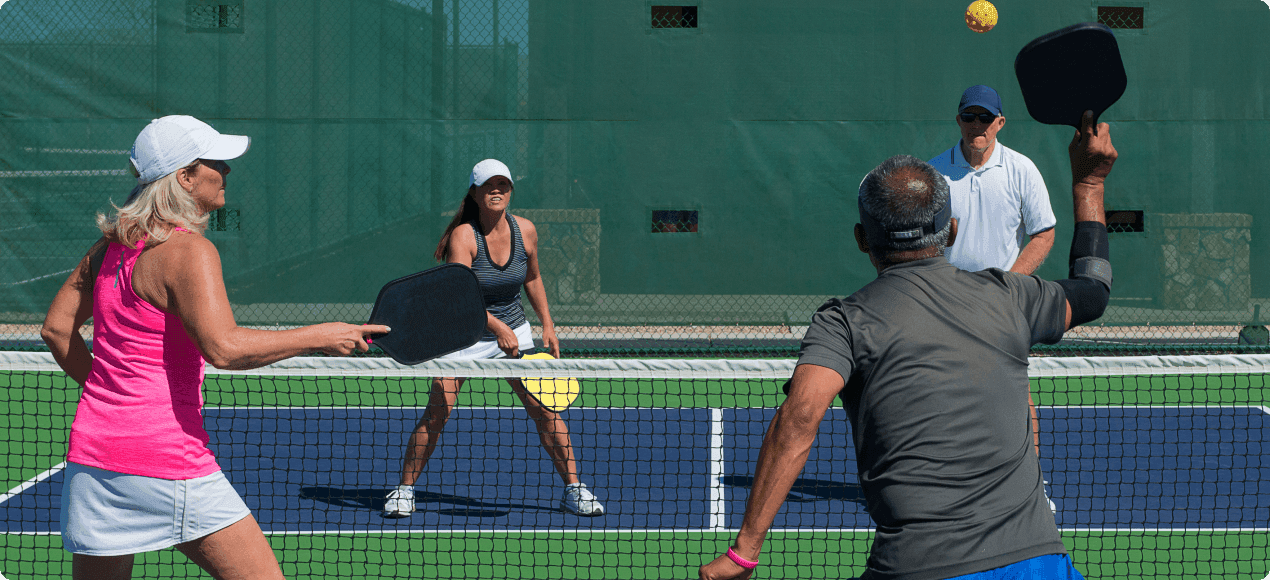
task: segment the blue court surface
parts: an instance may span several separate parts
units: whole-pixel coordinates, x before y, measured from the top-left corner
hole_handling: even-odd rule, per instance
[[[458,408],[418,485],[418,512],[408,519],[384,519],[380,514],[384,496],[397,482],[405,439],[422,409],[411,408],[207,408],[205,421],[220,463],[267,533],[589,530],[718,530],[739,528],[759,449],[774,409],[632,408],[571,409],[566,414],[583,479],[605,504],[607,516],[581,519],[558,510],[562,486],[523,408]],[[1061,529],[1152,530],[1270,529],[1270,460],[1261,458],[1270,443],[1270,416],[1262,406],[1175,406],[1167,407],[1040,407],[1043,463]],[[830,409],[808,463],[773,529],[871,530],[855,475],[854,452],[842,409]],[[56,533],[62,475],[60,471],[3,502],[5,533]]]

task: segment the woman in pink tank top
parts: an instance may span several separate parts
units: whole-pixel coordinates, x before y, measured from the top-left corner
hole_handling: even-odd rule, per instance
[[[248,137],[221,134],[192,116],[170,116],[155,120],[140,133],[130,154],[138,185],[114,216],[97,215],[103,236],[84,257],[53,300],[41,333],[61,368],[84,388],[72,426],[62,507],[63,544],[73,553],[73,575],[78,578],[130,578],[134,553],[175,546],[215,577],[281,578],[280,567],[258,524],[221,473],[202,425],[202,382],[205,362],[222,369],[251,369],[310,351],[342,355],[367,350],[366,335],[389,332],[387,326],[329,323],[282,331],[263,331],[236,325],[225,290],[217,248],[202,235],[209,212],[224,206],[227,161],[247,152]],[[78,331],[90,315],[94,321],[94,346],[91,353]],[[176,511],[201,514],[199,518],[177,517]]]

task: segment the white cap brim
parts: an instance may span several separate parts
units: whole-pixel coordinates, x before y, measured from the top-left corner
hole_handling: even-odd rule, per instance
[[[511,176],[509,168],[500,161],[493,159],[487,159],[480,162],[475,165],[471,174],[469,182],[471,186],[481,186],[489,179],[495,176],[502,176],[508,179],[514,187],[515,183]]]
[[[247,136],[222,134],[217,136],[210,150],[200,155],[199,158],[210,160],[229,160],[234,159],[244,154],[250,148],[250,138]]]

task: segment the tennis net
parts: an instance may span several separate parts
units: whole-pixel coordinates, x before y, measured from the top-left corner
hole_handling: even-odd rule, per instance
[[[686,578],[728,546],[741,522],[761,442],[795,362],[788,360],[680,360],[436,361],[404,368],[385,358],[296,358],[248,373],[210,370],[205,385],[205,424],[220,464],[263,528],[289,578]],[[1266,400],[1267,355],[1032,359],[1029,372],[1041,422],[1041,457],[1064,543],[1086,578],[1262,578],[1270,569],[1270,460],[1262,459],[1270,440],[1270,404]],[[80,391],[45,353],[0,352],[0,449],[3,454],[3,527],[0,572],[10,579],[70,576],[70,560],[59,537],[59,505],[67,436]],[[858,485],[846,418],[841,409],[831,409],[809,458],[763,549],[764,578],[849,578],[863,573],[873,531]],[[581,477],[607,509],[606,516],[582,519],[558,508],[564,488],[519,400],[498,376],[578,377],[584,393],[565,415]],[[418,512],[401,520],[381,517],[384,498],[397,483],[406,439],[427,402],[431,376],[469,377],[443,437],[417,485]],[[134,577],[202,577],[203,573],[173,549],[138,556]]]

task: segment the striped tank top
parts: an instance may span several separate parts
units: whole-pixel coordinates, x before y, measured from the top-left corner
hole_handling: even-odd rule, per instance
[[[494,264],[489,254],[485,238],[481,231],[479,221],[470,221],[477,243],[477,253],[471,268],[477,276],[487,310],[498,319],[514,330],[527,322],[521,302],[521,289],[526,280],[528,260],[517,221],[510,213],[505,213],[512,235],[512,250],[507,263],[501,266]],[[498,340],[491,330],[486,330],[480,341],[493,341]]]

